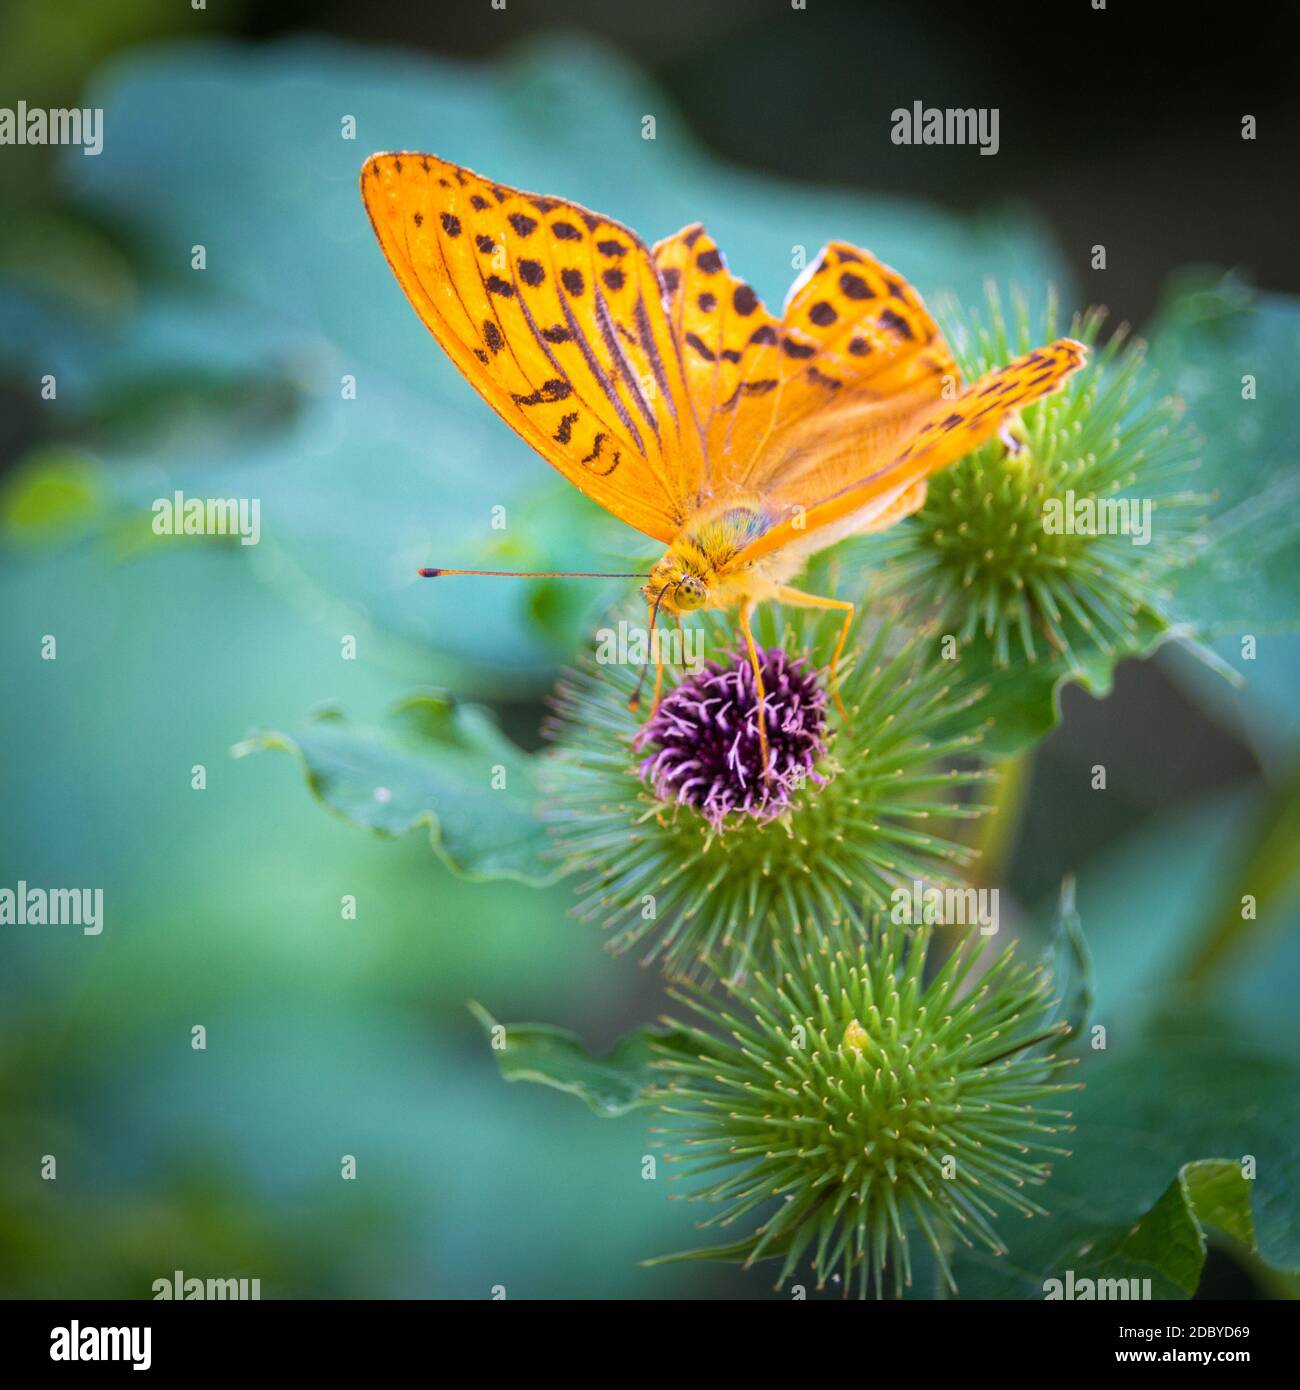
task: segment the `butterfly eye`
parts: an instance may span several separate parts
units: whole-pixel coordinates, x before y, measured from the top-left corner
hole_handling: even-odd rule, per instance
[[[680,609],[689,611],[700,608],[707,602],[708,592],[706,585],[697,576],[685,575],[677,584],[674,596],[676,606]]]

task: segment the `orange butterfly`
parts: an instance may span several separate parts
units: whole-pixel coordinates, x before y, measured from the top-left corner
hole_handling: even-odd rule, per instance
[[[749,285],[731,275],[714,241],[696,223],[649,249],[630,229],[573,203],[510,189],[429,154],[374,154],[361,169],[361,193],[387,261],[418,314],[463,374],[513,429],[578,488],[627,524],[668,546],[644,585],[652,631],[660,610],[674,615],[706,608],[737,609],[762,704],[762,682],[750,619],[764,600],[844,612],[832,663],[832,678],[853,618],[853,604],[788,587],[808,557],[848,534],[882,529],[921,507],[927,477],[986,441],[1026,404],[1057,389],[1085,361],[1085,346],[1064,337],[962,388],[956,363],[919,296],[899,274],[849,244],[831,242],[792,287],[780,319],[768,312]],[[426,576],[478,572],[428,569]],[[663,672],[656,661],[656,703]]]

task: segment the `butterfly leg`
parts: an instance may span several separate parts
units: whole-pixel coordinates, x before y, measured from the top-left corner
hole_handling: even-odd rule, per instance
[[[647,608],[647,638],[649,649],[649,658],[653,663],[655,670],[655,686],[653,703],[647,718],[651,718],[656,713],[661,699],[663,680],[663,669],[660,657],[659,646],[655,638],[656,631],[655,620],[657,609],[655,603],[649,602]],[[635,711],[639,708],[641,693],[645,679],[647,667],[643,665],[633,694],[628,703],[629,710]]]
[[[855,613],[855,605],[851,602],[808,594],[792,588],[782,587],[776,594],[777,601],[792,606],[843,611],[844,617],[830,663],[829,676],[832,688],[832,697],[842,717],[847,720],[849,716],[835,683],[838,664],[844,649]]]
[[[766,726],[765,691],[757,648],[753,635],[750,620],[755,604],[747,601],[741,606],[739,619],[754,676],[758,707],[758,726],[760,746],[760,757],[764,781],[769,777],[769,753]]]

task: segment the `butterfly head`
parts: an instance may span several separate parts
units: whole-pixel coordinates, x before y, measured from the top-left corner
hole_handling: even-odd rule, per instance
[[[674,549],[669,551],[652,569],[649,581],[643,589],[643,593],[651,606],[673,615],[697,611],[710,606],[713,573],[705,560],[695,555],[681,553]]]

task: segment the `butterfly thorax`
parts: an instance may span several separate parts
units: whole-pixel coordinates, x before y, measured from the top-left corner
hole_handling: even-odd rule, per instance
[[[648,601],[671,615],[707,608],[730,608],[743,601],[767,598],[776,584],[763,565],[736,563],[741,552],[773,525],[770,515],[759,505],[734,500],[698,514],[687,523],[652,570],[643,592]]]

